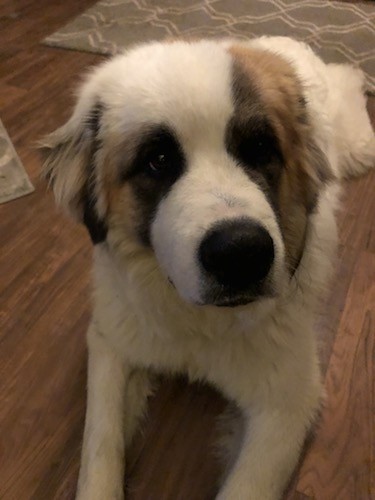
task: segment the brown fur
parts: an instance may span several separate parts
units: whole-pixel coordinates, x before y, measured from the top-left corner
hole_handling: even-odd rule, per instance
[[[139,200],[135,194],[131,180],[121,180],[127,173],[135,156],[137,147],[145,131],[141,129],[132,131],[125,136],[117,137],[112,136],[107,138],[103,143],[102,157],[100,163],[100,170],[102,173],[101,188],[105,198],[106,212],[106,216],[112,236],[115,235],[120,244],[122,240],[134,242],[134,249],[139,249],[142,247],[137,242],[137,229],[142,222],[142,207],[139,206]]]
[[[90,155],[92,146],[91,141],[83,137],[81,131],[74,130],[67,124],[45,137],[43,141],[39,143],[39,147],[45,160],[42,174],[53,188],[57,203],[66,212],[78,220],[81,220],[83,215],[82,199],[82,195],[87,178],[87,165],[90,160]],[[62,176],[60,169],[62,164],[65,168]]]
[[[279,140],[285,162],[277,187],[277,201],[280,217],[280,224],[285,244],[289,265],[292,271],[298,263],[303,249],[308,219],[309,214],[315,205],[321,183],[329,178],[329,170],[323,154],[315,147],[310,142],[311,133],[304,101],[302,85],[290,64],[277,55],[261,50],[234,45],[229,50],[234,60],[234,78],[245,78],[251,91],[255,91],[261,102],[262,110],[271,122]],[[254,110],[250,102],[250,109],[242,109],[241,113],[251,114]]]

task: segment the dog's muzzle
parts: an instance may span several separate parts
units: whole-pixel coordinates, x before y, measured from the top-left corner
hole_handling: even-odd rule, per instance
[[[200,244],[198,252],[198,259],[210,283],[210,289],[207,293],[210,303],[220,306],[233,306],[246,304],[256,299],[262,292],[263,284],[271,269],[274,259],[274,245],[271,236],[264,227],[248,218],[225,220],[214,225],[206,234]]]

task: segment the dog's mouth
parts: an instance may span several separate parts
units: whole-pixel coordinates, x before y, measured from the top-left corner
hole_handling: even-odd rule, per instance
[[[201,306],[211,306],[223,308],[231,308],[248,305],[259,301],[263,299],[271,298],[275,295],[271,293],[263,291],[250,291],[239,293],[232,290],[227,290],[224,293],[222,289],[219,291],[217,290],[209,292],[203,300],[195,302],[196,305]],[[168,275],[168,282],[176,291],[176,287],[172,279]]]
[[[230,298],[230,297],[219,300],[212,303],[212,305],[219,307],[228,307],[232,308],[234,307],[247,305],[255,301],[257,299],[254,297],[239,296],[241,297]]]
[[[274,290],[267,283],[259,282],[251,287],[243,290],[233,289],[232,287],[228,287],[211,283],[204,296],[204,300],[202,302],[206,305],[210,305],[218,307],[226,307],[231,308],[253,304],[274,296]]]

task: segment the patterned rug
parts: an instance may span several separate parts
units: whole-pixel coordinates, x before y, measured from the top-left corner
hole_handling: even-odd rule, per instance
[[[1,121],[0,122],[0,204],[28,194],[34,191],[34,189],[18,157],[6,131]]]
[[[48,37],[44,42],[48,45],[105,54],[114,54],[132,44],[147,40],[158,39],[181,34],[199,36],[233,36],[244,39],[265,34],[274,35],[288,35],[307,42],[327,61],[356,63],[366,72],[369,86],[375,89],[375,2],[354,3],[320,0],[191,0],[102,0],[57,32]]]

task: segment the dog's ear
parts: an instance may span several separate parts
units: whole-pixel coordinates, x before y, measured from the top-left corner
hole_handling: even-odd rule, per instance
[[[83,222],[86,226],[94,243],[99,243],[105,239],[107,230],[104,220],[100,217],[97,211],[96,192],[96,157],[100,144],[99,133],[102,108],[98,103],[84,113],[78,104],[70,120],[60,128],[43,139],[39,145],[45,159],[43,169],[43,174],[53,189],[57,205],[77,220]]]

